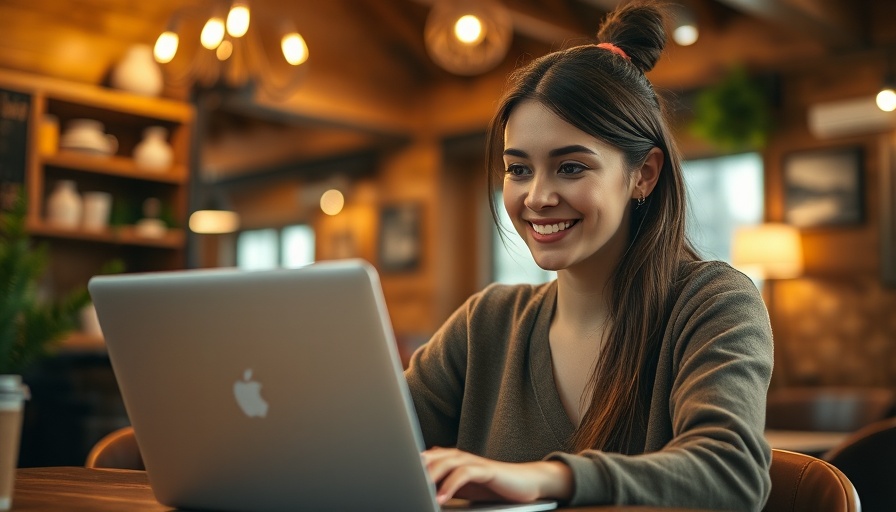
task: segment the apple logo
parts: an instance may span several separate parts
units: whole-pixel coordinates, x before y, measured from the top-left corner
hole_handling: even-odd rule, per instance
[[[252,370],[248,369],[244,371],[243,380],[239,380],[234,383],[234,395],[239,406],[248,417],[265,417],[268,409],[268,404],[262,397],[260,393],[261,387],[261,383],[252,380]]]

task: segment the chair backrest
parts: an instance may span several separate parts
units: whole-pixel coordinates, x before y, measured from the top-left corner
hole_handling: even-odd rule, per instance
[[[112,432],[100,439],[91,449],[84,465],[89,468],[103,468],[126,469],[145,470],[144,464],[131,425]]]
[[[848,478],[837,468],[825,461],[808,455],[773,448],[770,473],[772,486],[771,493],[762,512],[860,512],[859,496]]]
[[[853,432],[873,422],[892,416],[896,413],[896,390],[885,388],[864,388],[816,387],[814,388],[786,388],[770,391],[767,398],[766,427],[770,429]]]
[[[869,425],[859,430],[822,457],[838,468],[847,476],[857,489],[865,512],[896,512],[896,418],[890,418]]]

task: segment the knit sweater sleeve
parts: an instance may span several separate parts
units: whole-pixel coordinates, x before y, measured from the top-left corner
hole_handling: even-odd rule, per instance
[[[665,332],[650,416],[668,416],[668,421],[650,420],[652,425],[668,423],[669,433],[657,432],[648,427],[647,451],[639,455],[624,455],[591,450],[577,454],[553,453],[546,458],[565,462],[573,471],[575,487],[571,505],[612,503],[672,506],[745,511],[761,511],[770,490],[769,471],[771,452],[764,438],[765,399],[773,364],[772,335],[764,303],[755,287],[745,276],[721,263],[705,264],[685,286],[673,311]],[[656,439],[666,437],[661,446],[651,446],[651,435]]]
[[[405,374],[411,394],[424,439],[425,446],[429,448],[435,446],[452,447],[457,444],[459,418],[463,401],[467,360],[468,311],[475,306],[479,298],[479,294],[472,296],[459,308],[450,317],[433,336],[430,340],[413,354]]]

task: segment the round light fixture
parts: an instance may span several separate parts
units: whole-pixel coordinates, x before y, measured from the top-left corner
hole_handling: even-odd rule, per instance
[[[334,216],[341,212],[344,206],[344,196],[338,189],[329,189],[323,193],[320,199],[320,206],[322,211],[327,215]]]
[[[879,109],[885,112],[891,112],[896,110],[896,91],[892,88],[884,88],[876,95],[876,103]]]
[[[470,76],[481,74],[495,68],[506,55],[512,41],[513,29],[512,21],[509,14],[503,6],[492,0],[439,0],[432,8],[428,16],[424,32],[424,39],[427,51],[434,62],[444,69],[457,75]]]

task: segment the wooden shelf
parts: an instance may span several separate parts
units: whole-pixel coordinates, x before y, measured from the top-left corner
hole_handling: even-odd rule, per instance
[[[169,228],[164,236],[155,238],[140,236],[134,226],[117,226],[98,231],[91,231],[79,229],[72,229],[57,227],[44,222],[32,220],[28,222],[27,229],[31,235],[112,244],[175,249],[182,249],[185,242],[185,232],[181,229]]]
[[[145,97],[126,92],[90,84],[75,83],[64,80],[41,76],[37,76],[8,70],[3,70],[2,75],[3,86],[29,92],[39,91],[49,93],[53,99],[80,105],[85,105],[106,110],[177,123],[191,123],[194,118],[194,109],[184,102],[155,97]]]
[[[133,159],[117,156],[105,156],[69,150],[61,150],[55,155],[41,157],[44,165],[80,171],[162,183],[181,184],[187,182],[187,173],[184,166],[177,165],[164,172],[151,172],[140,169]]]

